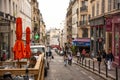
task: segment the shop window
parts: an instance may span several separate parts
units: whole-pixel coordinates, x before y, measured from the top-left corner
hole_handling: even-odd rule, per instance
[[[103,37],[103,28],[101,26],[99,29],[99,37]]]
[[[115,56],[118,56],[119,52],[119,34],[120,36],[119,32],[119,28],[117,27],[115,27]]]
[[[112,48],[112,33],[110,33],[109,36],[109,48]]]

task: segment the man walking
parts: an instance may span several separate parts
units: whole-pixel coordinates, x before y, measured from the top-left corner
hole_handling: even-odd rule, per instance
[[[80,60],[81,62],[81,55],[79,49],[77,52],[77,64]]]

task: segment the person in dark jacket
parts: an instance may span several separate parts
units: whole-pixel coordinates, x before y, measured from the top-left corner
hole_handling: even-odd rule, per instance
[[[105,60],[106,56],[106,51],[104,49],[102,52],[102,58],[105,65],[106,65],[106,58]]]
[[[114,57],[112,53],[111,49],[109,49],[107,54],[106,55],[106,61],[108,66],[108,70],[111,70],[111,66],[114,59]]]
[[[99,49],[97,56],[98,66],[100,67],[102,59],[101,55],[102,57],[102,55],[100,50]]]

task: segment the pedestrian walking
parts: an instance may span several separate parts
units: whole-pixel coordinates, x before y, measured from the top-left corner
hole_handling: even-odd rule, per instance
[[[78,64],[80,60],[81,62],[81,55],[79,49],[77,52],[77,62]]]
[[[91,59],[95,58],[94,57],[94,51],[92,50],[90,54]]]
[[[5,61],[6,59],[6,53],[4,52],[2,56],[2,61]]]
[[[67,66],[67,61],[68,57],[65,51],[64,56],[64,66]]]
[[[68,64],[71,65],[72,65],[72,54],[69,54],[68,57]]]
[[[107,54],[106,55],[106,61],[108,66],[108,70],[111,70],[111,66],[113,61],[114,61],[114,57],[112,53],[111,49],[109,49]]]
[[[105,61],[106,55],[106,51],[104,49],[102,52],[103,63],[106,65],[106,59]]]
[[[98,66],[100,66],[102,59],[102,55],[100,49],[97,54],[97,56]]]
[[[84,48],[82,51],[82,62],[84,59],[86,54],[86,50]]]

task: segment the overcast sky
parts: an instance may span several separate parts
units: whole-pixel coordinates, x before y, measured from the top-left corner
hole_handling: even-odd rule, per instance
[[[45,24],[47,29],[60,27],[61,22],[64,22],[62,21],[66,19],[65,18],[68,6],[69,2],[69,0],[38,0],[39,4],[39,8],[42,14]]]

